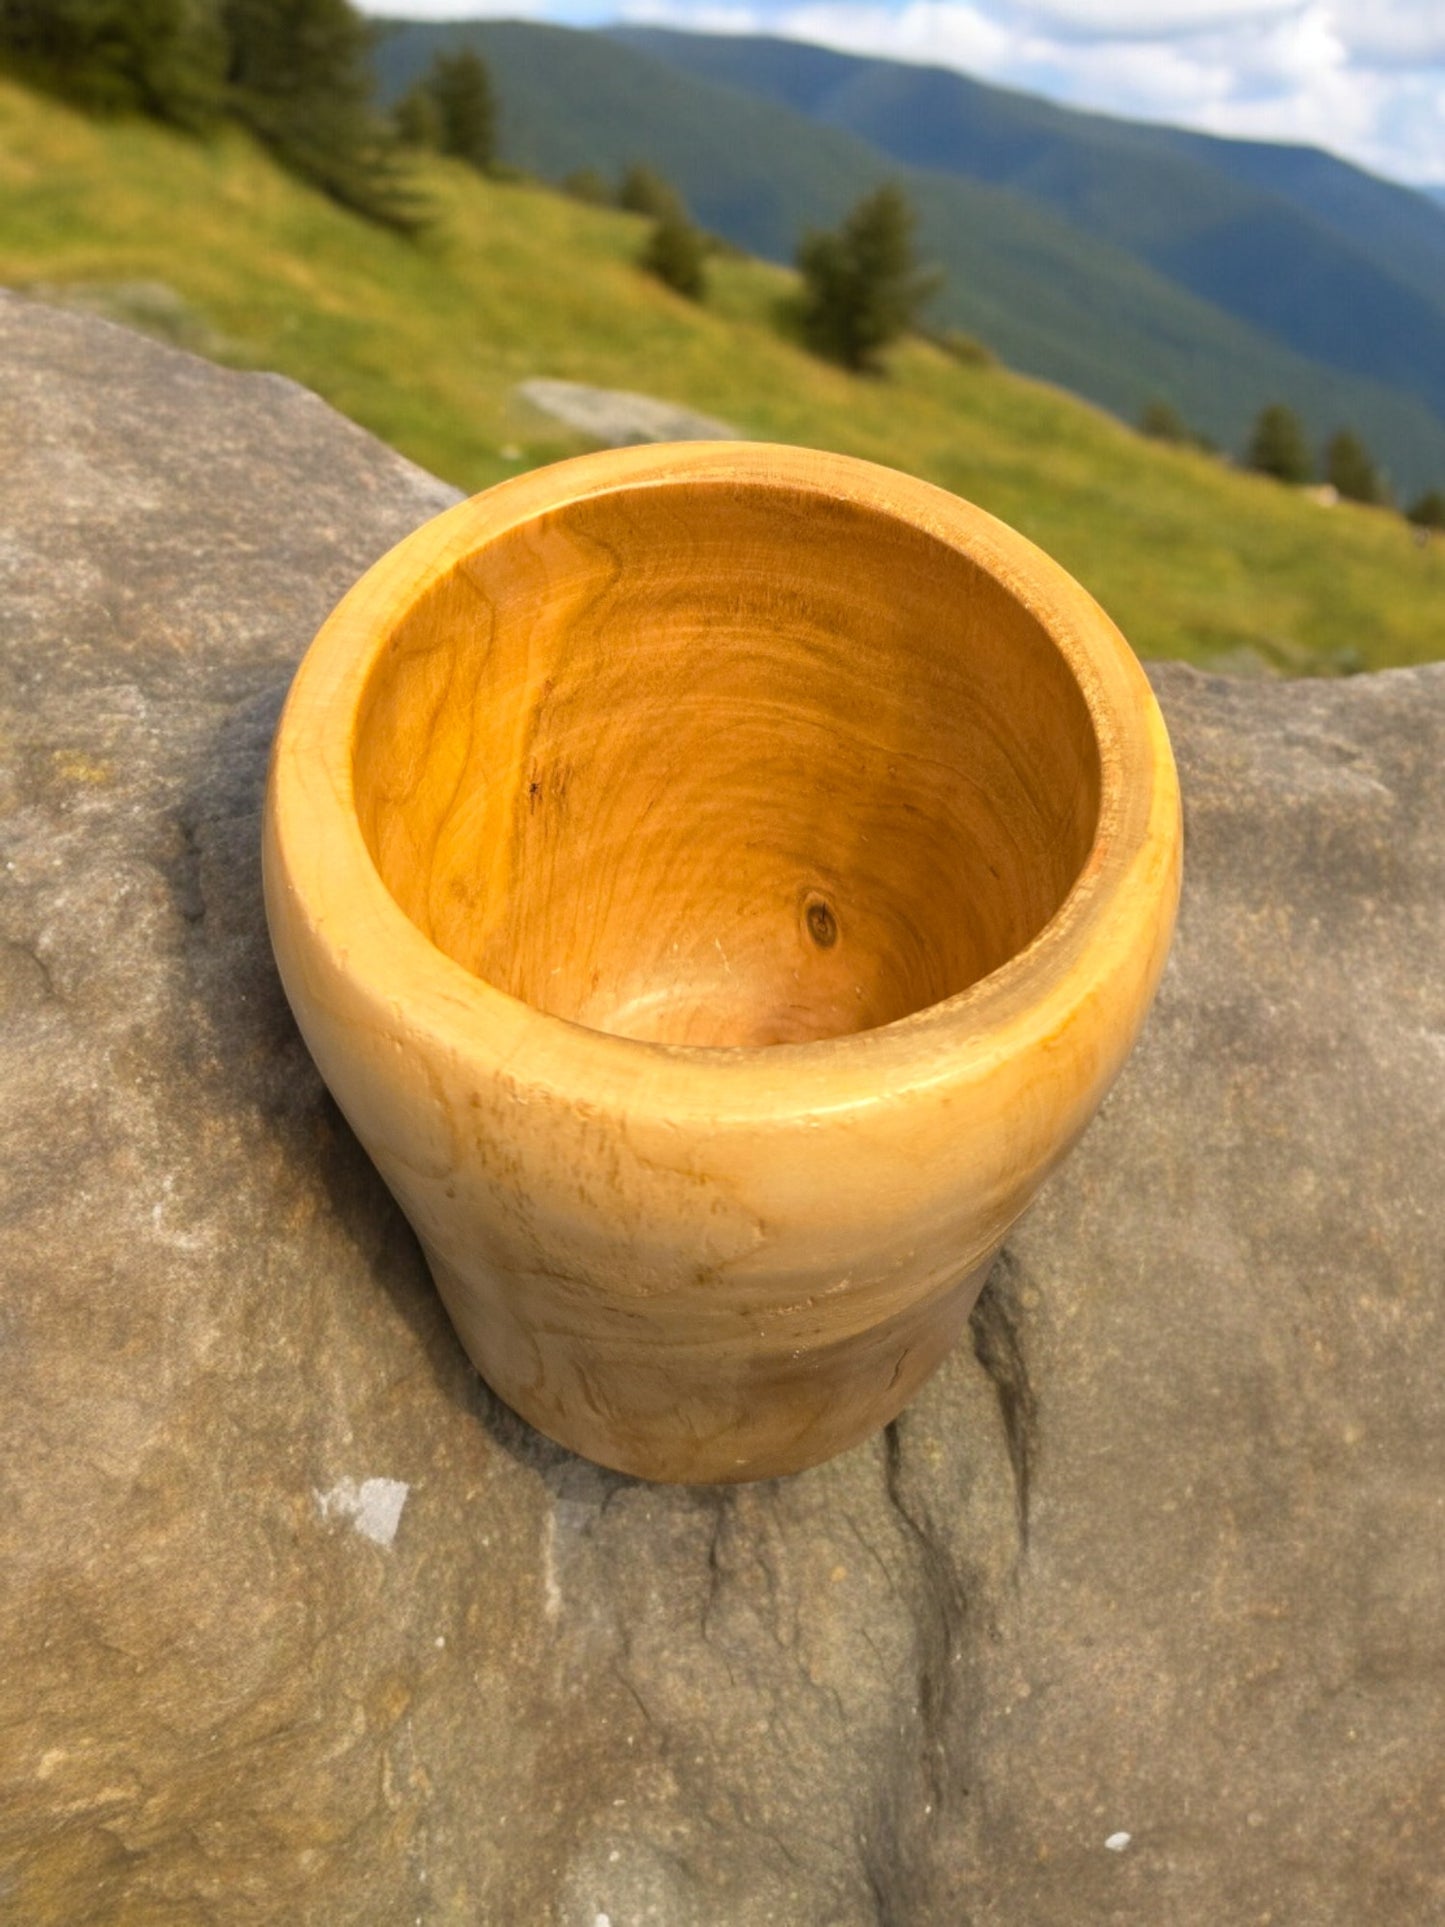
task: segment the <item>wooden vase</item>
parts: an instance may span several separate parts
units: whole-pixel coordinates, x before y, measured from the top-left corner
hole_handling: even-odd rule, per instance
[[[498,1394],[544,1433],[608,1467],[671,1482],[757,1479],[826,1459],[892,1419],[957,1339],[1004,1233],[1082,1130],[1130,1051],[1163,968],[1178,896],[1181,836],[1177,780],[1162,718],[1136,659],[1090,596],[1026,539],[940,489],[852,458],[794,448],[713,442],[607,451],[518,477],[441,515],[394,548],[340,603],[302,661],[275,739],[265,822],[266,907],[284,988],[322,1076],[417,1232],[461,1341]]]

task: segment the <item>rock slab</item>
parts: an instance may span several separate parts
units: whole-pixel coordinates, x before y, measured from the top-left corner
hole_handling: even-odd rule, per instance
[[[1189,856],[1179,939],[1147,1036],[1089,1134],[1008,1243],[964,1346],[896,1424],[843,1459],[789,1481],[722,1491],[654,1488],[594,1469],[533,1435],[489,1397],[451,1335],[410,1234],[317,1081],[275,982],[259,899],[258,812],[269,738],[289,673],[326,610],[373,558],[452,495],[285,381],[226,373],[99,322],[0,297],[0,581],[3,585],[3,1290],[0,1319],[0,1919],[29,1923],[556,1923],[558,1927],[801,1927],[1420,1922],[1441,1912],[1442,1292],[1445,1275],[1445,667],[1331,683],[1245,684],[1157,670],[1185,784]]]
[[[740,439],[740,431],[720,420],[650,396],[628,391],[608,390],[566,380],[536,377],[520,383],[514,392],[521,400],[545,416],[607,448],[670,441]]]

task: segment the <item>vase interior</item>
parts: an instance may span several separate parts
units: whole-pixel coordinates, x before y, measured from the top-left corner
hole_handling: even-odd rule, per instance
[[[377,655],[359,712],[352,770],[358,818],[379,873],[401,909],[431,942],[469,972],[541,1011],[603,1031],[683,1047],[804,1043],[885,1025],[960,993],[1025,949],[1059,910],[1087,861],[1100,816],[1101,752],[1088,704],[1065,654],[1023,600],[971,558],[914,524],[848,501],[797,489],[682,480],[593,495],[502,535],[455,564],[399,620]]]

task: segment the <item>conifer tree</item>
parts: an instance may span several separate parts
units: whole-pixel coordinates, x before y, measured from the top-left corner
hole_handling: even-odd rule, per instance
[[[1192,439],[1187,425],[1173,404],[1163,398],[1155,398],[1145,405],[1140,418],[1140,431],[1146,437],[1176,444],[1184,444]]]
[[[1256,471],[1289,483],[1303,483],[1309,479],[1312,467],[1309,450],[1299,418],[1286,404],[1269,404],[1261,410],[1254,424],[1247,453],[1247,465]]]
[[[655,220],[670,218],[687,220],[685,204],[677,189],[654,169],[644,164],[632,164],[624,174],[618,187],[617,206],[624,210],[645,215]]]
[[[642,265],[676,292],[696,301],[703,300],[706,290],[705,262],[707,247],[705,236],[679,211],[668,211],[657,219],[641,255]]]
[[[1351,430],[1341,429],[1332,438],[1326,451],[1325,478],[1343,498],[1369,504],[1380,504],[1387,500],[1387,494],[1379,470],[1361,440]]]
[[[596,168],[584,167],[570,172],[561,179],[560,186],[569,197],[590,205],[607,205],[613,198],[606,180]]]
[[[220,111],[224,64],[224,43],[212,0],[0,0],[0,62],[25,78],[60,93],[84,107],[103,113],[140,112],[196,132],[209,125]]]
[[[805,340],[816,352],[854,370],[875,368],[882,349],[911,327],[921,306],[936,289],[938,278],[919,272],[913,244],[914,212],[900,188],[887,183],[858,202],[837,231],[808,232],[798,248],[797,263],[803,282],[801,317]]]
[[[220,17],[229,47],[229,99],[233,111],[291,169],[341,203],[366,216],[408,232],[425,225],[426,215],[402,166],[395,137],[371,108],[372,83],[368,57],[372,33],[346,0],[221,0]]]
[[[401,97],[392,113],[398,139],[406,146],[433,149],[440,148],[442,136],[442,121],[434,98],[426,84],[417,84]]]
[[[486,173],[496,161],[496,114],[490,74],[485,62],[473,49],[464,47],[453,54],[438,54],[425,84],[437,110],[440,127],[440,150]]]

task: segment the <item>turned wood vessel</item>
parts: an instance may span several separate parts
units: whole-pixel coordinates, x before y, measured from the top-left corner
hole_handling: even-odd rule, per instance
[[[938,488],[840,455],[717,442],[607,451],[516,478],[434,519],[380,561],[339,605],[302,661],[275,740],[265,822],[265,899],[283,983],[311,1052],[345,1114],[415,1228],[462,1343],[500,1397],[551,1437],[606,1465],[658,1480],[740,1480],[787,1472],[827,1458],[892,1419],[957,1339],[1003,1235],[1087,1122],[1130,1050],[1161,973],[1176,909],[1181,845],[1177,781],[1161,715],[1137,662],[1108,618],[1069,576],[1015,532]]]

